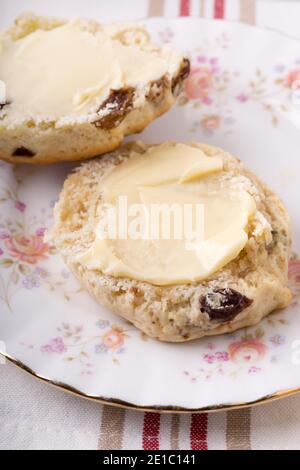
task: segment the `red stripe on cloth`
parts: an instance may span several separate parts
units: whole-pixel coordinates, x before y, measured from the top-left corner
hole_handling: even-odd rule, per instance
[[[180,0],[180,13],[179,11],[180,16],[189,16],[190,12],[190,0]]]
[[[144,417],[143,431],[142,440],[143,450],[160,450],[159,442],[160,420],[160,413],[152,413],[144,412]]]
[[[191,445],[191,450],[208,450],[207,439],[208,416],[205,412],[204,414],[192,414],[191,421],[190,439]]]
[[[222,19],[224,18],[225,6],[225,0],[215,0],[214,3],[214,18],[218,19]]]

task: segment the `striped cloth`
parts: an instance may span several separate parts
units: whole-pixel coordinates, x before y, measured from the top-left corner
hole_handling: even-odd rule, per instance
[[[295,449],[300,450],[300,394],[268,404],[247,409],[224,412],[194,414],[173,414],[145,413],[106,406],[74,396],[56,388],[46,385],[12,365],[0,365],[0,449],[62,449],[135,450],[139,449],[152,450],[200,450]]]
[[[291,1],[287,0],[149,0],[144,7],[143,11],[137,12],[142,16],[164,16],[168,17],[185,16],[198,16],[206,18],[226,19],[233,21],[240,21],[246,23],[275,29],[296,37],[300,38],[300,6],[298,0]]]
[[[166,450],[189,449],[193,450],[300,449],[300,396],[295,396],[263,406],[240,410],[207,414],[165,414],[131,411],[86,401],[45,385],[28,376],[11,365],[6,364],[0,368],[0,449],[127,449]],[[231,0],[126,0],[130,6],[126,10],[121,8],[122,0],[89,0],[85,16],[93,16],[93,8],[102,8],[101,15],[104,20],[126,20],[138,17],[155,16],[198,16],[220,19],[224,18],[272,28],[300,38],[300,2],[295,1]],[[28,0],[25,8],[38,10],[38,5],[48,3]],[[5,7],[0,22],[1,27],[12,19],[9,15],[5,16]],[[72,15],[81,14],[76,9],[80,2],[73,1],[72,6]],[[1,0],[2,9],[7,0]],[[17,0],[8,0],[16,5]],[[61,0],[60,5],[65,3]]]

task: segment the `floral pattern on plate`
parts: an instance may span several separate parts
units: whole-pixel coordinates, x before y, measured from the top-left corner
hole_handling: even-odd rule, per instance
[[[120,356],[126,352],[126,342],[129,337],[128,331],[133,328],[126,329],[119,325],[114,324],[107,320],[99,319],[95,325],[96,327],[94,335],[88,335],[85,331],[84,325],[74,325],[63,323],[57,328],[57,332],[58,336],[49,339],[46,344],[40,345],[40,353],[45,355],[57,354],[61,356],[63,361],[72,362],[76,361],[80,363],[81,369],[80,371],[81,375],[92,375],[94,372],[94,367],[95,355],[100,355],[109,354],[114,364],[120,364]],[[101,330],[98,333],[97,329]]]
[[[26,182],[26,177],[33,174],[34,170],[26,171],[21,175],[17,167],[13,167],[14,185],[8,185],[10,172],[10,166],[2,164],[0,168],[0,204],[5,205],[7,211],[0,211],[0,298],[5,304],[8,310],[13,311],[12,298],[22,289],[30,290],[43,287],[53,291],[57,289],[62,291],[65,298],[69,300],[72,293],[68,287],[68,281],[70,277],[69,271],[65,268],[57,272],[50,269],[48,263],[49,257],[55,255],[55,249],[44,241],[46,226],[50,226],[53,218],[53,212],[54,200],[45,207],[41,207],[37,213],[28,215],[27,212],[28,208],[26,203],[20,199],[20,193]]]
[[[227,134],[232,133],[237,120],[235,109],[237,105],[245,107],[252,103],[258,103],[270,116],[272,125],[277,127],[279,114],[290,112],[295,91],[300,89],[300,58],[290,65],[274,65],[273,70],[270,72],[258,67],[253,72],[250,80],[242,88],[238,88],[242,73],[236,69],[231,70],[224,67],[220,57],[213,55],[207,55],[197,50],[190,55],[191,63],[191,72],[185,83],[183,91],[178,101],[179,106],[188,106],[197,111],[198,118],[190,129],[190,132],[197,132],[200,127],[205,136],[212,135],[217,131],[221,131]],[[234,93],[233,89],[240,89],[238,93]]]
[[[256,374],[262,371],[261,361],[267,358],[270,363],[277,363],[277,356],[273,350],[285,344],[285,337],[278,333],[278,327],[276,333],[266,338],[264,329],[259,327],[254,329],[247,329],[240,333],[236,333],[227,337],[228,344],[225,350],[219,351],[214,343],[207,343],[206,347],[208,351],[203,353],[201,359],[200,366],[196,371],[192,372],[185,370],[184,375],[192,382],[203,379],[209,380],[216,374],[223,375],[225,374],[231,378],[235,378],[242,373],[250,375]],[[275,319],[269,320],[274,324],[278,323],[282,325],[286,324],[285,318]]]

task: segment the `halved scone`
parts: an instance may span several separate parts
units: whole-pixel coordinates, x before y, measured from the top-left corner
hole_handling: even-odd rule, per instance
[[[148,335],[166,341],[185,341],[204,336],[224,333],[255,324],[275,309],[285,307],[292,297],[287,286],[287,271],[290,252],[290,235],[289,220],[283,204],[273,192],[235,158],[221,149],[198,143],[181,144],[169,142],[156,146],[135,142],[123,146],[117,151],[84,164],[67,178],[55,210],[55,224],[48,237],[61,253],[67,264],[83,285],[99,302],[134,324]],[[125,196],[130,203],[141,201],[147,209],[153,203],[176,203],[179,208],[187,203],[200,202],[206,211],[204,219],[204,236],[187,240],[157,240],[153,235],[149,238],[111,237],[106,240],[102,233],[113,224],[104,225],[106,207],[116,206],[118,198]]]
[[[166,47],[158,47],[152,43],[148,33],[142,26],[134,24],[100,24],[94,21],[76,19],[68,22],[25,14],[16,20],[15,25],[0,35],[0,71],[1,89],[6,88],[5,97],[0,98],[0,158],[12,163],[46,164],[66,160],[83,160],[112,150],[118,147],[126,135],[142,131],[154,119],[170,109],[189,71],[189,61],[179,54]]]

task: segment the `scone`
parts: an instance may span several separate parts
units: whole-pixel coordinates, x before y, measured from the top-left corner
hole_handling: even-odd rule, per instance
[[[0,97],[0,158],[12,163],[23,163],[46,164],[66,160],[83,160],[117,148],[125,136],[141,131],[157,117],[169,110],[181,88],[182,83],[189,73],[189,61],[179,54],[166,47],[158,47],[152,43],[148,33],[141,25],[121,24],[102,25],[94,21],[76,19],[68,22],[28,15],[17,18],[14,26],[0,35],[0,89],[3,93]]]
[[[123,146],[118,150],[101,158],[85,163],[67,178],[55,209],[55,222],[47,237],[58,249],[67,264],[83,285],[98,301],[129,321],[148,335],[161,340],[173,342],[192,340],[203,336],[224,333],[255,324],[275,309],[286,307],[292,297],[287,285],[287,270],[290,253],[290,231],[287,213],[280,199],[251,172],[244,168],[240,161],[221,149],[198,143],[181,144],[168,142],[155,147],[136,142]],[[173,216],[177,216],[181,208],[189,207],[192,215],[198,207],[203,208],[201,222],[197,231],[166,237],[155,224],[145,229],[144,221],[154,219],[136,220],[140,208],[149,216],[150,211],[162,205],[164,209],[171,207]],[[127,204],[126,218],[122,219],[124,212],[124,200]],[[130,222],[125,231],[121,221]],[[112,214],[122,218],[111,218]]]

